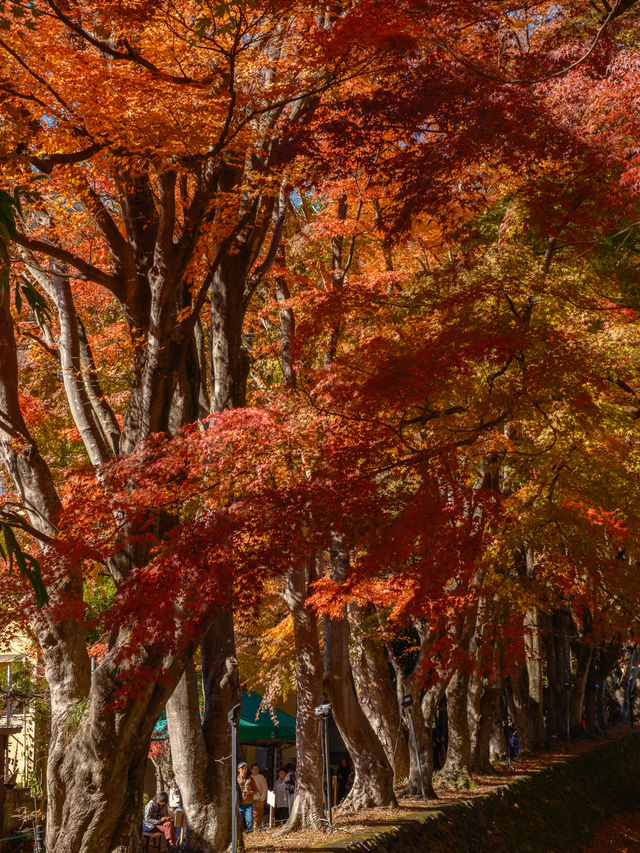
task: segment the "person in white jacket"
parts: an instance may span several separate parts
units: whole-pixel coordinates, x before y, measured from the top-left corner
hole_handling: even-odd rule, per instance
[[[261,774],[258,764],[251,765],[251,773],[254,781],[257,787],[257,792],[254,796],[254,829],[258,830],[262,828],[263,824],[264,813],[268,790],[268,784],[266,778]]]

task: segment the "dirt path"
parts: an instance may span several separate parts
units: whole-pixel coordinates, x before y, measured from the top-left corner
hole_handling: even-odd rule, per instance
[[[338,815],[335,819],[334,831],[329,837],[321,832],[312,830],[299,831],[286,836],[278,837],[275,830],[268,830],[245,836],[245,849],[274,853],[281,851],[294,851],[298,853],[310,853],[328,842],[339,844],[362,832],[388,828],[399,825],[408,820],[415,819],[437,810],[442,804],[471,799],[486,793],[509,781],[523,776],[571,756],[577,755],[628,735],[630,730],[628,722],[609,729],[607,738],[574,741],[569,752],[564,742],[558,743],[549,750],[530,757],[519,758],[511,771],[505,763],[499,764],[493,774],[474,776],[475,787],[470,790],[456,791],[438,790],[438,800],[431,801],[425,806],[420,799],[408,798],[399,799],[399,810],[381,809],[371,809],[349,815]],[[640,840],[623,847],[592,846],[587,853],[640,853]],[[609,842],[611,836],[621,837],[617,817],[603,837]],[[635,826],[636,836],[640,839],[640,815],[629,817],[629,834]]]

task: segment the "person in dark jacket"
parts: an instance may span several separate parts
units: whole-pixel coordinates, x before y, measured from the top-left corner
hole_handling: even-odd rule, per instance
[[[351,768],[346,757],[343,757],[340,762],[337,772],[337,796],[338,802],[343,800],[348,790],[348,784],[351,773]]]

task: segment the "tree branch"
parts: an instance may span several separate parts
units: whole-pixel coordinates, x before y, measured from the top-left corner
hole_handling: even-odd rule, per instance
[[[30,156],[30,163],[44,173],[51,174],[55,166],[73,164],[85,161],[104,148],[103,144],[95,143],[86,148],[76,152],[71,152],[64,154],[49,154],[41,156]]]
[[[80,273],[78,277],[97,283],[109,290],[120,300],[124,300],[125,292],[122,281],[118,277],[106,273],[70,252],[54,244],[41,240],[30,238],[19,231],[14,238],[17,244],[33,252],[38,252],[70,265]]]
[[[62,11],[58,5],[52,0],[47,0],[47,3],[57,18],[71,30],[94,47],[103,54],[117,61],[128,61],[147,69],[154,76],[165,81],[200,88],[207,88],[215,79],[214,75],[210,75],[200,80],[182,75],[174,75],[163,71],[137,51],[133,49],[128,41],[124,40],[126,51],[118,50],[89,32]]]
[[[86,205],[93,217],[109,248],[112,257],[118,264],[128,278],[136,278],[135,260],[129,244],[120,231],[102,200],[92,187],[87,184],[84,190],[87,200]]]

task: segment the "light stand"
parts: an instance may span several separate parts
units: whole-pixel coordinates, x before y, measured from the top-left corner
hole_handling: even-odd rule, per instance
[[[329,742],[329,717],[333,706],[329,703],[325,703],[314,708],[314,715],[323,720],[323,749],[326,780],[327,802],[328,821],[329,829],[332,829],[332,814],[330,765]]]
[[[6,703],[6,724],[8,728],[11,724],[11,679],[12,675],[11,668],[11,664],[8,664],[7,669],[7,680]],[[5,766],[5,779],[9,780],[9,751],[7,743]]]
[[[237,811],[238,807],[237,800],[237,766],[237,742],[238,720],[237,713],[242,705],[236,704],[228,713],[228,720],[231,730],[232,751],[231,758],[231,774],[232,808],[232,852],[236,853],[237,849]]]
[[[417,742],[412,712],[413,699],[411,695],[407,694],[403,696],[401,703],[401,708],[407,720],[415,759],[418,770],[422,799],[426,804],[427,800],[419,752]]]

